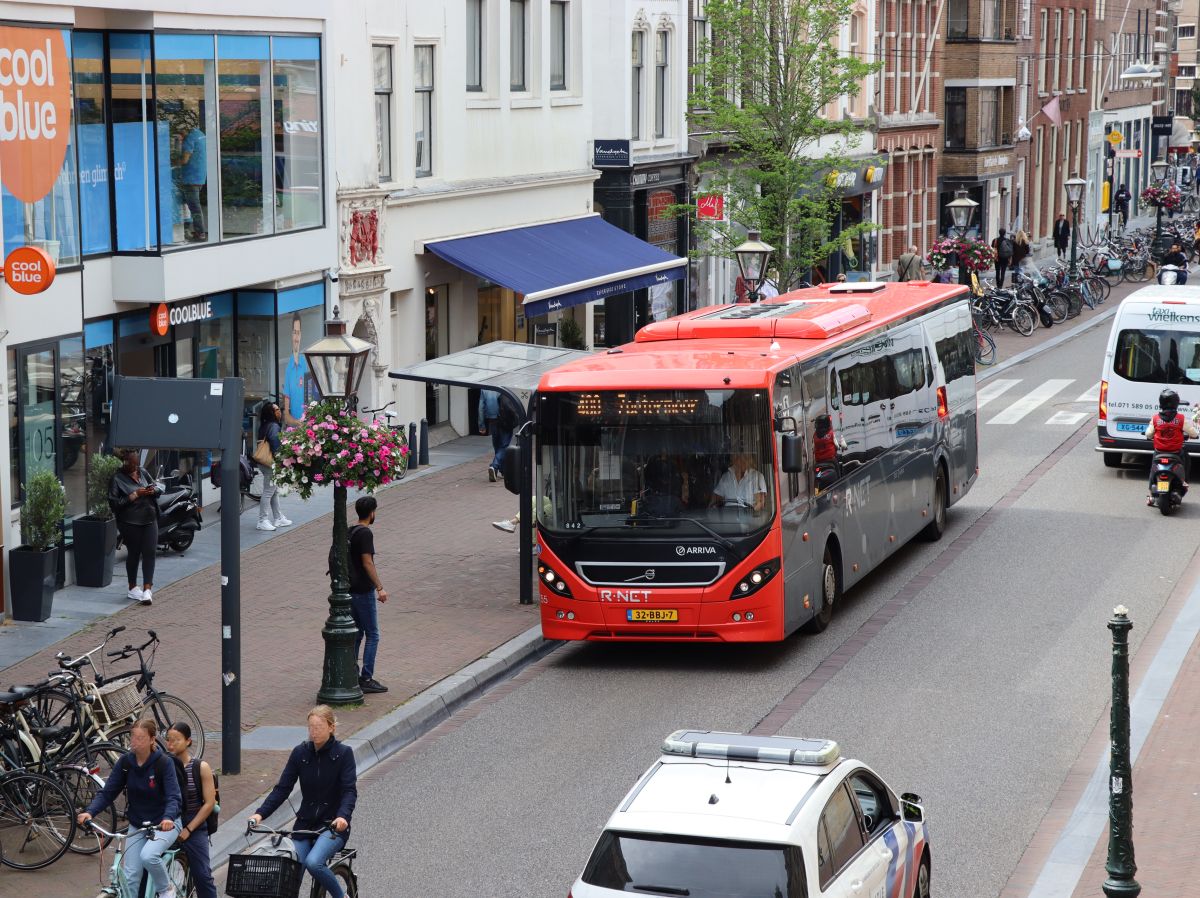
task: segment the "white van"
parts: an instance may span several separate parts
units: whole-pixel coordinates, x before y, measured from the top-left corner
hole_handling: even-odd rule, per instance
[[[1169,388],[1180,394],[1180,412],[1190,418],[1200,409],[1200,286],[1151,286],[1138,290],[1121,302],[1114,320],[1105,355],[1100,389],[1097,451],[1102,452],[1107,467],[1119,467],[1124,453],[1149,455],[1153,448],[1142,433],[1157,409],[1160,391]],[[1184,449],[1193,455],[1200,455],[1200,441],[1188,441]]]

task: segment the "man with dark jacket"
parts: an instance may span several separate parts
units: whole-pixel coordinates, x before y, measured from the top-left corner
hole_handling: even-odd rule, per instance
[[[1121,218],[1121,226],[1123,230],[1126,227],[1129,214],[1129,204],[1132,197],[1127,185],[1121,184],[1115,195],[1115,209]]]
[[[1066,219],[1064,213],[1060,212],[1057,217],[1052,229],[1052,239],[1059,259],[1064,258],[1070,242],[1071,230],[1070,224]]]
[[[1008,235],[1006,229],[1000,227],[997,238],[992,241],[992,247],[995,253],[996,286],[1003,289],[1005,273],[1011,264],[1015,250],[1015,244],[1012,237]]]

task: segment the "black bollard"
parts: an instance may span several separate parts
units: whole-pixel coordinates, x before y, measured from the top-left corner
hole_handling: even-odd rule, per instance
[[[426,419],[422,418],[420,422],[420,439],[419,454],[420,464],[425,465],[429,465],[429,448],[428,423]]]
[[[1128,634],[1132,627],[1126,607],[1118,605],[1108,623],[1112,636],[1112,698],[1110,714],[1110,774],[1109,809],[1110,829],[1106,870],[1109,874],[1101,889],[1108,898],[1137,898],[1142,888],[1135,880],[1136,868],[1133,839],[1132,778],[1130,751],[1130,726]]]
[[[408,430],[408,441],[409,451],[408,467],[410,470],[419,467],[417,440],[417,426],[415,422],[410,422]]]

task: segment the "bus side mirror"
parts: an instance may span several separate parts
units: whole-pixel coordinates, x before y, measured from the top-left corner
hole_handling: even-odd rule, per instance
[[[502,474],[505,487],[511,493],[519,495],[521,491],[522,476],[524,468],[522,450],[522,446],[514,439],[505,450],[502,462]]]
[[[791,416],[781,415],[777,415],[774,420],[774,428],[776,432],[787,433],[795,433],[797,428],[795,418]]]
[[[805,463],[803,439],[800,435],[792,434],[782,436],[782,455],[781,468],[786,473],[799,473],[805,471]]]

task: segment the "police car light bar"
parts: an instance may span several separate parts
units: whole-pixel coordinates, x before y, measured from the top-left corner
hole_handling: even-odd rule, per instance
[[[662,745],[662,754],[688,757],[761,762],[808,766],[827,766],[839,760],[840,751],[836,742],[828,740],[767,736],[756,736],[733,733],[706,731],[678,730],[667,736]]]

